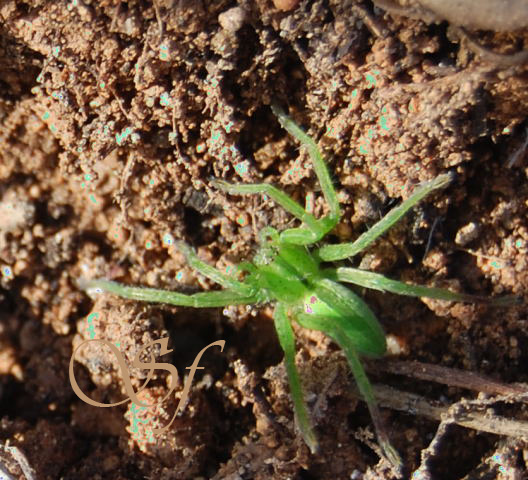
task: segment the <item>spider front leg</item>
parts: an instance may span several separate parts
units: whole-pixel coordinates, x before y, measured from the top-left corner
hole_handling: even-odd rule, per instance
[[[181,241],[177,241],[174,246],[183,253],[188,263],[192,268],[211,280],[227,289],[231,289],[238,294],[244,296],[252,295],[254,289],[250,286],[238,281],[230,276],[223,273],[199,259],[192,247]]]
[[[330,208],[330,213],[321,219],[317,219],[305,210],[302,206],[280,190],[269,184],[257,184],[235,185],[218,179],[212,182],[216,187],[232,194],[265,194],[294,216],[303,222],[304,227],[288,229],[279,234],[282,241],[299,245],[307,245],[317,242],[336,226],[340,218],[340,207],[336,192],[334,188],[325,162],[314,140],[310,137],[281,109],[275,105],[271,105],[272,110],[284,128],[307,148],[312,161],[313,167],[321,187],[324,197]]]
[[[325,162],[315,141],[308,135],[276,104],[272,104],[271,108],[273,112],[277,117],[282,126],[304,146],[307,147],[310,156],[312,160],[313,167],[320,184],[324,197],[330,208],[330,213],[326,218],[329,224],[333,224],[332,229],[337,224],[340,218],[341,214],[339,201]]]
[[[177,292],[159,289],[129,286],[113,281],[101,279],[87,281],[81,280],[79,282],[81,288],[86,291],[102,291],[114,294],[123,298],[147,302],[160,303],[197,308],[205,308],[222,307],[234,305],[246,305],[261,302],[262,298],[257,294],[242,296],[238,292],[227,289],[218,291],[202,292],[188,295]]]
[[[142,301],[168,304],[198,308],[219,307],[234,305],[242,305],[256,303],[268,300],[262,291],[257,291],[252,287],[236,280],[199,259],[193,249],[183,242],[176,242],[176,246],[180,249],[185,256],[190,266],[211,280],[225,287],[227,289],[219,291],[201,292],[189,295],[171,291],[151,288],[137,287],[124,285],[117,282],[101,279],[87,281],[81,280],[79,283],[84,290],[99,290],[115,294],[124,298]]]

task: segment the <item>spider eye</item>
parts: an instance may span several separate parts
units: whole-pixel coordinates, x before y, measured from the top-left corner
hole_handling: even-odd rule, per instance
[[[259,235],[259,239],[260,243],[264,245],[271,244],[276,244],[279,240],[279,235],[277,231],[270,227],[266,227],[261,230],[261,231]]]
[[[266,265],[272,263],[276,255],[275,249],[268,247],[262,247],[257,253],[254,258],[254,263],[259,266]]]

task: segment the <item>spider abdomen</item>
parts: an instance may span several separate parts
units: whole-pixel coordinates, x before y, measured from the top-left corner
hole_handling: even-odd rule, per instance
[[[329,279],[324,278],[314,283],[312,288],[293,312],[293,317],[297,319],[300,325],[308,328],[319,329],[323,325],[325,331],[334,339],[345,335],[357,351],[362,354],[375,357],[384,355],[386,351],[386,338],[380,323],[367,305],[351,290]]]

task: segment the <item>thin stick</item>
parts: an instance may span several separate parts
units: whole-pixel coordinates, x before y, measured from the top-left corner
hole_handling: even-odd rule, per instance
[[[436,404],[421,396],[402,391],[383,385],[374,385],[375,396],[380,406],[439,421],[446,419],[460,426],[497,435],[503,435],[513,437],[528,437],[528,422],[510,419],[499,416],[468,410],[462,407],[475,402],[465,400],[451,405]],[[486,404],[490,402],[508,401],[508,395],[504,398],[497,398],[490,400],[482,400],[476,401],[477,407],[479,402]],[[354,388],[353,395],[362,401],[362,396]]]
[[[528,387],[520,385],[514,385],[502,383],[480,374],[442,366],[429,364],[416,361],[385,360],[382,362],[369,362],[366,366],[367,371],[382,371],[443,384],[467,389],[494,395],[516,395],[518,401],[528,402]]]
[[[0,450],[3,450],[11,455],[22,471],[26,478],[26,480],[35,480],[35,473],[34,469],[30,466],[24,454],[20,449],[15,446],[10,446],[8,440],[5,445],[0,444]],[[4,466],[0,464],[0,474],[3,474],[0,477],[3,480],[14,480],[15,476],[11,476],[10,472],[6,472]]]

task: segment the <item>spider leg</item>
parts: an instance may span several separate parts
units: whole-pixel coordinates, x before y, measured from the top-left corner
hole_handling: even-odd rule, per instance
[[[284,359],[289,383],[294,406],[294,410],[299,429],[305,441],[312,453],[316,453],[318,449],[318,444],[311,422],[303,395],[303,391],[298,371],[295,362],[295,343],[293,330],[284,305],[277,303],[274,313],[274,322],[280,344],[284,352]]]
[[[194,250],[184,242],[180,241],[175,242],[175,247],[183,253],[187,261],[192,268],[211,280],[217,283],[227,289],[229,289],[241,296],[251,296],[254,291],[253,287],[245,284],[224,273],[199,259]]]
[[[337,325],[334,318],[305,313],[299,313],[296,317],[299,324],[306,328],[322,331],[329,336],[341,347],[345,354],[359,390],[366,403],[373,422],[378,440],[384,454],[391,463],[400,471],[402,467],[402,461],[398,453],[391,444],[384,426],[372,386],[367,376],[359,358],[353,339],[349,338],[346,332]]]
[[[390,279],[380,274],[355,268],[340,267],[336,269],[326,269],[324,272],[327,277],[339,282],[343,282],[352,283],[363,287],[382,291],[386,291],[397,294],[418,297],[425,297],[449,301],[477,303],[486,303],[501,306],[512,305],[519,299],[514,296],[506,296],[491,298],[484,296],[466,294],[453,292],[447,289],[408,284],[403,282]]]
[[[317,254],[322,261],[332,261],[344,259],[355,255],[362,251],[370,245],[396,223],[413,207],[431,193],[438,189],[444,188],[453,180],[453,175],[449,174],[443,174],[417,188],[411,196],[401,204],[390,211],[379,221],[368,230],[358,237],[354,242],[331,245],[325,245],[317,250]]]
[[[324,197],[330,208],[330,213],[321,219],[317,219],[309,213],[297,202],[292,199],[286,194],[270,184],[233,185],[221,180],[216,180],[212,182],[216,187],[232,194],[265,194],[291,214],[303,222],[304,227],[288,229],[280,233],[281,240],[298,245],[307,245],[317,242],[333,229],[340,219],[340,207],[336,191],[333,185],[325,162],[316,143],[281,109],[275,105],[271,105],[272,110],[279,120],[281,124],[289,133],[300,141],[307,148],[312,161],[313,167],[321,187]]]
[[[330,213],[326,218],[333,223],[332,228],[337,224],[341,215],[339,201],[325,162],[315,141],[308,135],[276,104],[272,104],[271,108],[281,124],[286,130],[306,147],[312,160],[313,167],[320,184],[324,197],[330,208]]]
[[[215,179],[210,182],[216,187],[231,194],[239,194],[243,195],[252,194],[263,194],[267,195],[284,209],[307,225],[310,230],[318,231],[318,222],[316,218],[305,210],[301,205],[279,189],[270,184],[232,184],[223,180]]]
[[[156,303],[165,303],[180,306],[185,306],[197,308],[219,307],[257,303],[263,300],[258,294],[248,295],[242,295],[238,292],[229,289],[218,291],[201,292],[189,295],[177,292],[151,288],[137,287],[124,285],[116,282],[103,279],[98,279],[85,282],[80,280],[81,287],[87,291],[103,291],[117,295],[123,298]]]
[[[309,213],[298,203],[281,190],[270,184],[231,184],[222,180],[216,179],[210,182],[216,187],[231,194],[239,194],[243,195],[252,194],[264,194],[268,196],[283,208],[295,217],[303,222],[306,228],[298,228],[288,229],[280,233],[280,238],[296,244],[305,245],[313,243],[321,239],[328,231],[321,222],[326,219],[317,220],[313,215]]]
[[[272,104],[271,108],[273,112],[277,117],[283,128],[286,130],[306,147],[311,158],[313,167],[319,182],[324,197],[330,209],[330,213],[317,221],[317,229],[315,230],[308,225],[309,230],[302,228],[290,229],[281,233],[281,239],[288,242],[300,245],[308,245],[316,242],[320,240],[337,225],[341,216],[340,204],[325,161],[315,141],[308,135],[276,104]]]

